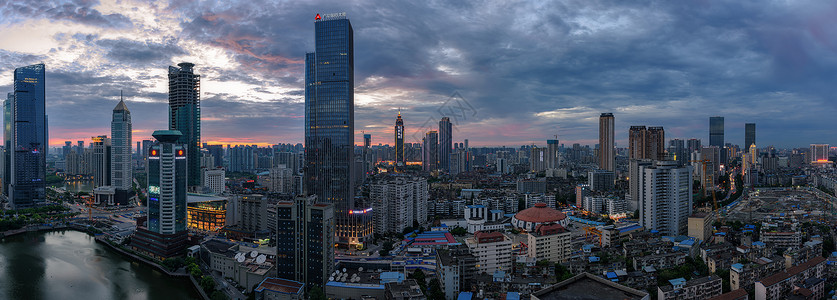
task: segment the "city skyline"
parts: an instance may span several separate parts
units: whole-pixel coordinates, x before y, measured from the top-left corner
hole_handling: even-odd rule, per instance
[[[121,88],[136,117],[134,134],[138,140],[149,139],[153,128],[165,128],[166,66],[191,61],[202,76],[202,142],[229,144],[301,143],[303,121],[302,72],[304,52],[313,47],[311,23],[316,12],[347,12],[363,35],[356,42],[359,52],[368,53],[358,60],[356,140],[361,140],[361,130],[377,141],[388,141],[391,116],[402,106],[407,136],[422,136],[421,125],[429,118],[439,119],[437,109],[457,90],[477,111],[476,117],[454,123],[456,136],[470,138],[472,146],[543,144],[556,133],[563,144],[596,144],[597,115],[612,111],[616,117],[616,147],[627,145],[627,127],[638,124],[663,125],[671,138],[700,138],[708,145],[706,118],[717,115],[726,117],[726,141],[738,144],[743,139],[744,123],[759,123],[759,146],[804,147],[812,143],[837,143],[821,137],[834,135],[826,121],[837,109],[828,102],[834,75],[824,71],[837,64],[826,57],[833,52],[833,4],[804,3],[753,5],[728,2],[694,7],[671,3],[652,6],[630,3],[554,4],[568,9],[526,3],[479,7],[467,3],[460,7],[399,5],[386,3],[365,5],[314,3],[273,7],[244,3],[233,8],[215,3],[159,5],[126,2],[117,5],[108,1],[58,4],[11,3],[0,7],[0,58],[0,89],[11,91],[11,69],[35,63],[45,62],[52,147],[108,133],[105,116],[117,101]],[[375,57],[412,62],[382,65]],[[687,42],[678,37],[688,31],[695,40]],[[31,28],[36,34],[21,36],[20,28]],[[537,74],[553,74],[545,81]]]

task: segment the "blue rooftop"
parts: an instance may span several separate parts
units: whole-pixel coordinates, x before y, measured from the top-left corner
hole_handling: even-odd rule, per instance
[[[609,279],[617,278],[617,274],[614,272],[607,272],[606,277]]]
[[[473,297],[473,293],[471,292],[460,292],[457,298],[457,300],[471,300]]]
[[[593,262],[599,262],[600,260],[600,258],[595,256],[590,256],[588,259],[588,261],[592,263]]]
[[[506,300],[520,300],[520,296],[518,292],[508,292],[506,295]]]
[[[380,278],[381,284],[389,283],[393,282],[397,283],[401,283],[405,278],[403,273],[399,272],[383,272],[380,274]]]
[[[485,208],[485,206],[483,205],[467,205],[466,208]]]
[[[684,278],[676,278],[668,281],[673,285],[683,285],[687,282],[686,281]]]

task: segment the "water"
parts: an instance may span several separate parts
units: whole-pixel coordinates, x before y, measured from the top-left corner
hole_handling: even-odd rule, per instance
[[[86,300],[103,299],[200,299],[199,295],[188,279],[174,279],[146,265],[132,261],[104,245],[96,243],[94,238],[84,233],[68,231],[33,232],[5,238],[0,243],[0,299],[82,299]]]
[[[93,189],[93,181],[68,181],[70,182],[65,182],[63,186],[65,190],[72,193],[76,193],[83,192],[92,193]]]

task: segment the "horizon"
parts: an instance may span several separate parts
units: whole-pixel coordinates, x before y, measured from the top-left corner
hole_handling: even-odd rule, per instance
[[[145,3],[96,1],[38,4],[23,2],[0,6],[0,92],[10,92],[12,69],[40,62],[46,63],[47,113],[50,117],[50,147],[109,133],[110,111],[118,102],[121,89],[134,118],[135,140],[149,139],[152,130],[166,128],[167,92],[166,67],[184,61],[195,63],[196,73],[201,75],[202,142],[213,144],[248,144],[303,143],[302,61],[305,53],[312,51],[314,14],[345,11],[356,31],[355,142],[362,141],[362,132],[372,134],[373,144],[392,144],[392,130],[399,108],[404,118],[406,142],[420,142],[412,138],[442,117],[441,110],[454,94],[470,108],[454,126],[453,141],[469,140],[472,147],[541,144],[557,135],[562,144],[596,145],[599,113],[611,112],[615,115],[617,145],[627,145],[627,129],[633,125],[664,126],[667,138],[708,140],[708,117],[725,116],[725,142],[743,145],[744,123],[756,123],[758,147],[797,148],[819,143],[837,144],[829,118],[837,109],[832,103],[836,45],[837,3],[774,3],[759,5],[733,2],[707,3],[696,6],[681,4],[607,3],[539,4],[533,3],[474,5],[370,3],[366,6],[352,3],[256,4],[244,2],[234,6],[211,2],[163,5]]]

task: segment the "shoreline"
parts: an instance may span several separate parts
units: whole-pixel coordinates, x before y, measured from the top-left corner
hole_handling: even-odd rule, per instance
[[[93,236],[95,242],[101,244],[105,245],[110,249],[123,256],[130,258],[130,262],[136,262],[145,264],[166,275],[173,278],[184,279],[188,278],[192,284],[192,288],[205,300],[211,299],[200,286],[196,279],[191,276],[188,272],[178,273],[180,272],[171,272],[162,266],[112,244],[101,235],[96,235],[86,230],[88,228],[74,224],[64,224],[59,226],[38,226],[7,231],[5,232],[0,232],[1,235],[0,239],[4,239],[8,237],[16,236],[24,233],[33,232],[46,232],[62,230],[72,230],[83,233],[88,234]],[[11,231],[11,234],[7,234]]]

